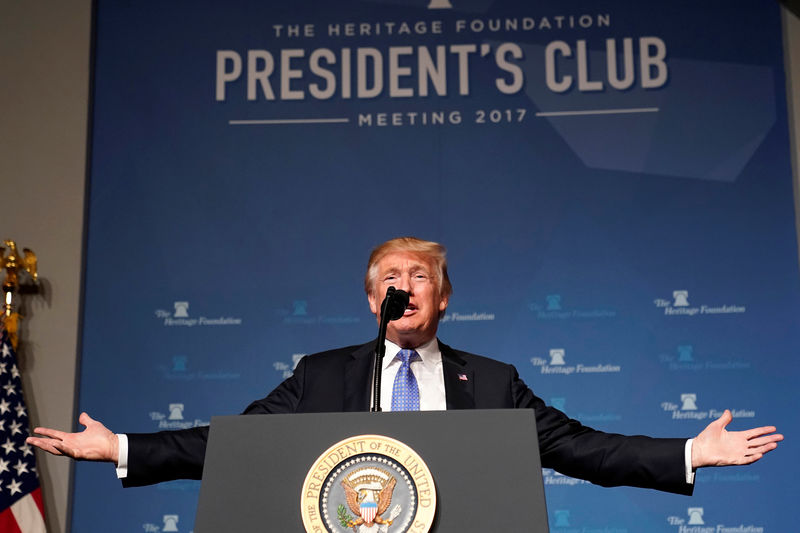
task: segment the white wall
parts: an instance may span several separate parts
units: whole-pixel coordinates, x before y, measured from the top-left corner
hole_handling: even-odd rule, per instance
[[[28,406],[33,424],[62,428],[71,428],[77,415],[74,411],[85,177],[88,110],[91,20],[91,0],[24,2],[2,0],[0,4],[0,171],[0,239],[13,238],[21,246],[32,248],[39,255],[44,295],[26,298],[21,354]],[[50,533],[67,531],[70,461],[39,454],[38,458]],[[786,11],[785,16],[787,64],[791,66],[792,110],[794,125],[800,124],[800,19]],[[800,136],[796,126],[793,135],[795,180],[797,185],[797,162],[800,157]]]

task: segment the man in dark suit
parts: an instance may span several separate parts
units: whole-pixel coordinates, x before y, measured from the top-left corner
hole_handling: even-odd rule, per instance
[[[389,323],[382,379],[394,387],[383,387],[381,404],[387,410],[410,409],[456,409],[531,408],[536,415],[542,466],[604,486],[630,485],[686,494],[692,494],[694,470],[699,467],[747,464],[759,459],[782,439],[774,427],[762,427],[740,432],[728,432],[725,428],[732,418],[728,410],[693,439],[659,439],[603,433],[587,427],[548,406],[523,383],[512,366],[491,359],[450,348],[436,339],[438,324],[446,310],[451,292],[443,246],[411,237],[389,240],[372,251],[365,279],[365,288],[371,310],[378,318],[381,302],[389,286],[408,292],[410,302],[402,317]],[[201,479],[208,427],[148,434],[116,435],[83,412],[79,420],[87,429],[77,434],[44,428],[34,430],[45,437],[29,437],[28,442],[48,452],[80,459],[115,462],[125,487],[183,478]],[[375,342],[329,351],[302,358],[293,374],[266,397],[250,404],[244,414],[361,411],[369,410],[373,358]]]

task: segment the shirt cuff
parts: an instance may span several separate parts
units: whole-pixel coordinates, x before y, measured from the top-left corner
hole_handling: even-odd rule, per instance
[[[695,476],[695,472],[692,467],[692,453],[693,439],[687,439],[685,446],[685,475],[687,484],[694,484]]]
[[[116,474],[119,479],[126,478],[128,471],[128,442],[126,434],[117,434],[118,440],[118,463],[116,469]]]

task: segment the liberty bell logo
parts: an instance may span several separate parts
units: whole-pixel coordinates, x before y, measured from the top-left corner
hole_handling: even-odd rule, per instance
[[[693,345],[681,345],[677,347],[678,355],[678,360],[681,362],[690,362],[694,361],[693,356]]]
[[[703,515],[704,511],[702,507],[693,507],[687,509],[687,513],[689,517],[688,525],[704,525]]]
[[[175,514],[171,514],[169,515],[164,515],[163,520],[164,526],[162,530],[164,532],[178,532],[177,524],[179,520],[179,516]]]
[[[307,316],[307,305],[308,307],[307,301],[303,300],[295,300],[293,303],[293,316]]]
[[[551,349],[549,353],[550,355],[550,365],[565,365],[565,361],[564,359],[565,353],[565,349]]]
[[[180,403],[169,404],[169,415],[168,420],[183,420],[183,416],[184,404]]]
[[[187,366],[188,356],[173,356],[172,361],[173,361],[173,365],[172,372],[184,372],[187,370]]]
[[[673,296],[674,300],[673,307],[686,307],[690,305],[688,301],[688,290],[677,290],[673,292]]]
[[[690,411],[698,409],[696,403],[697,395],[694,393],[686,393],[681,395],[681,399],[682,403],[681,410],[684,411]]]
[[[555,519],[554,523],[555,521],[554,527],[566,527],[570,526],[569,520],[570,514],[570,510],[554,510]]]
[[[174,301],[174,307],[175,311],[173,316],[176,318],[185,318],[189,316],[187,311],[189,306],[189,302],[183,301]]]

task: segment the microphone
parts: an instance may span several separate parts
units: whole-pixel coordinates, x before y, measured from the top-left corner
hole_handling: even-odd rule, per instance
[[[409,303],[409,297],[408,293],[402,290],[397,290],[394,286],[389,286],[386,296],[381,306],[381,318],[383,322],[385,317],[388,317],[387,322],[398,319],[402,317]]]
[[[402,290],[397,290],[394,286],[390,286],[381,305],[380,316],[379,334],[375,350],[375,361],[373,373],[373,394],[372,411],[377,412],[381,411],[380,403],[382,362],[384,357],[386,348],[385,343],[386,332],[389,321],[396,320],[402,317],[409,303],[409,294]]]

